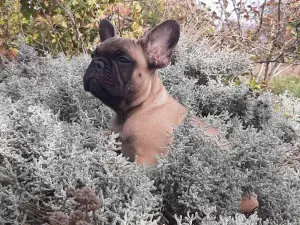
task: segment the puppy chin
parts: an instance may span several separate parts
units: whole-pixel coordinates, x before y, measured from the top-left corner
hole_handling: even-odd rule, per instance
[[[92,79],[86,84],[85,89],[85,90],[89,92],[109,107],[114,108],[121,103],[121,98],[117,96],[114,96],[111,94],[103,87],[98,83],[96,79]]]
[[[107,98],[109,94],[108,93],[105,89],[101,87],[101,86],[97,81],[96,79],[91,79],[88,83],[87,88],[86,86],[85,90],[90,92],[96,97],[100,99],[100,100],[105,99]]]

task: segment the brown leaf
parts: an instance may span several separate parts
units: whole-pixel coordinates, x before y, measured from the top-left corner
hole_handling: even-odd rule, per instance
[[[69,219],[68,215],[65,214],[61,212],[55,212],[50,215],[49,220],[50,225],[69,225]]]
[[[223,0],[223,5],[225,9],[228,7],[228,1],[227,0]]]

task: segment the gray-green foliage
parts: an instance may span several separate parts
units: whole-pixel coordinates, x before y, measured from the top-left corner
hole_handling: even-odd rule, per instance
[[[178,47],[176,49],[174,56],[174,61],[176,61],[178,66],[177,69],[178,69],[177,74],[180,70],[181,78],[183,74],[187,76],[196,78],[198,83],[205,84],[207,83],[209,77],[215,79],[222,77],[233,77],[241,75],[249,71],[250,65],[249,55],[239,52],[230,51],[229,49],[217,50],[213,51],[210,45],[209,45],[207,40],[197,41],[194,38],[183,33],[181,36]],[[164,71],[170,71],[167,67]]]
[[[159,196],[154,196],[151,192],[154,188],[153,183],[146,175],[145,170],[129,162],[114,152],[120,144],[116,141],[116,135],[108,137],[103,135],[103,130],[107,127],[111,112],[105,107],[92,97],[84,93],[82,86],[82,74],[90,58],[83,56],[68,61],[63,57],[55,59],[39,59],[24,63],[22,59],[17,63],[10,63],[0,72],[8,78],[0,84],[1,92],[0,114],[1,122],[1,134],[0,145],[1,163],[0,169],[1,189],[0,224],[9,223],[19,224],[27,218],[29,224],[41,224],[39,220],[44,213],[32,213],[39,210],[38,205],[41,204],[43,209],[58,210],[64,201],[66,188],[75,187],[79,182],[95,189],[102,200],[104,206],[97,214],[98,220],[111,224],[119,224],[148,223],[157,217],[159,205]]]
[[[176,63],[159,72],[170,94],[187,106],[205,120],[220,129],[223,136],[229,139],[233,148],[227,151],[219,149],[214,141],[201,136],[198,128],[188,119],[174,133],[175,140],[170,149],[170,155],[158,159],[158,165],[151,168],[138,167],[115,153],[119,145],[116,139],[117,135],[107,136],[103,135],[103,131],[108,128],[111,111],[88,93],[84,92],[82,85],[82,77],[90,59],[86,56],[81,56],[68,60],[63,56],[54,59],[50,57],[40,58],[26,46],[21,47],[21,53],[18,61],[0,65],[0,130],[0,223],[22,224],[25,220],[30,224],[40,224],[44,210],[61,210],[69,211],[71,206],[67,203],[62,210],[67,188],[82,184],[95,189],[103,204],[101,209],[96,212],[97,220],[105,224],[155,224],[161,216],[179,225],[196,224],[202,219],[202,224],[268,224],[292,222],[298,224],[300,217],[300,186],[299,169],[296,158],[299,153],[299,122],[297,117],[300,110],[299,100],[288,95],[276,96],[270,93],[255,94],[244,86],[226,86],[213,80],[204,86],[197,86],[197,80],[185,73],[191,69],[207,75],[229,71],[233,74],[247,68],[246,60],[220,53],[214,54],[202,46],[202,51],[194,51],[190,43],[180,42]],[[248,191],[255,191],[258,195],[261,206],[257,214],[249,218],[237,213],[241,194]]]
[[[184,77],[181,82],[177,71],[182,72],[183,68],[190,64],[182,65],[178,60],[177,64],[171,66],[162,71],[161,74],[170,93],[176,98],[184,103],[205,120],[219,128],[223,134],[229,139],[233,146],[230,151],[220,151],[213,143],[203,139],[197,130],[192,130],[191,125],[181,126],[175,134],[175,141],[171,149],[171,154],[164,160],[160,166],[159,174],[156,175],[157,185],[160,189],[168,209],[173,212],[183,211],[200,212],[199,208],[206,204],[210,207],[216,206],[217,214],[232,215],[237,209],[241,192],[254,191],[258,193],[261,206],[258,213],[259,217],[265,219],[269,218],[277,223],[287,220],[294,221],[298,220],[299,210],[299,167],[295,166],[295,159],[300,150],[299,145],[300,129],[299,116],[300,104],[299,99],[287,95],[276,96],[269,92],[256,93],[245,86],[226,86],[216,80],[208,81],[208,85],[198,86],[193,78]],[[178,53],[180,58],[184,52]]]

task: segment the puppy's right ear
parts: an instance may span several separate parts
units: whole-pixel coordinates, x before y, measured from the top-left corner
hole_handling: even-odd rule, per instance
[[[103,42],[107,39],[113,37],[117,36],[116,35],[115,27],[114,26],[111,22],[106,19],[102,20],[101,20],[99,24],[99,33],[101,42]]]

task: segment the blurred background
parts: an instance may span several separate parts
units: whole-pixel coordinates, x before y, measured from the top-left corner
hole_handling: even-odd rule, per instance
[[[17,55],[17,44],[22,36],[26,44],[32,46],[42,55],[49,54],[54,56],[61,52],[69,58],[82,53],[90,53],[99,42],[98,33],[98,23],[100,19],[108,18],[116,25],[117,31],[120,36],[137,38],[150,28],[162,21],[168,19],[176,19],[182,26],[184,32],[194,39],[205,40],[210,43],[212,49],[217,51],[224,48],[249,54],[252,63],[249,73],[237,82],[248,82],[254,89],[263,88],[272,88],[275,93],[280,93],[287,89],[300,97],[300,47],[299,43],[300,33],[300,0],[221,0],[141,0],[137,1],[131,0],[8,0],[1,0],[0,5],[0,56],[12,59]]]

